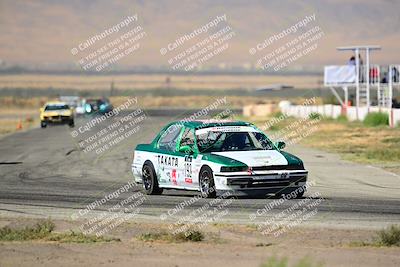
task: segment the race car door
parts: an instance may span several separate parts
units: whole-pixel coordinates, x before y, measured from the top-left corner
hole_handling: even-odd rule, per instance
[[[157,160],[159,177],[158,178],[160,185],[171,186],[179,186],[180,182],[178,181],[179,177],[179,169],[183,169],[183,159],[179,160],[179,157],[177,153],[177,146],[182,129],[182,126],[177,124],[173,124],[164,131],[158,142],[158,147],[159,153],[157,153]]]
[[[179,159],[178,157],[180,167],[183,166],[183,168],[179,168],[179,174],[178,172],[179,179],[179,183],[182,187],[187,188],[197,188],[197,181],[193,174],[193,162],[196,157],[195,152],[195,140],[194,133],[193,129],[187,128],[183,131],[181,138],[178,150]],[[183,151],[184,150],[185,147],[187,151]]]

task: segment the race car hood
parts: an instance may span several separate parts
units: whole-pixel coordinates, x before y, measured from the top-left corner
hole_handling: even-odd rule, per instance
[[[288,165],[288,161],[285,156],[280,153],[280,151],[274,150],[258,150],[254,151],[240,151],[218,152],[214,152],[211,154],[221,156],[232,159],[253,167],[260,166],[284,165]]]
[[[41,114],[44,116],[60,116],[58,115],[65,116],[69,116],[71,115],[71,111],[69,110],[59,110],[57,111],[45,111]]]

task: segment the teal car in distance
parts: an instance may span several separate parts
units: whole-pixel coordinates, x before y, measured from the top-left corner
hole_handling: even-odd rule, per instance
[[[107,113],[113,110],[113,107],[109,100],[105,98],[101,98],[103,99],[87,99],[84,108],[85,114],[98,114],[102,115]]]

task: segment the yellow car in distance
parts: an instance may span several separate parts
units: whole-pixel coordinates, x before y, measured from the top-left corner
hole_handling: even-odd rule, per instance
[[[73,110],[67,103],[63,102],[48,102],[41,108],[40,109],[40,113],[41,127],[44,128],[48,126],[46,125],[53,124],[67,124],[71,127],[74,127],[74,114]]]

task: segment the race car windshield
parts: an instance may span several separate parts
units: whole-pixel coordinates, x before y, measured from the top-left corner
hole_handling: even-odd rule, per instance
[[[230,151],[240,151],[263,150],[271,150],[275,149],[273,145],[269,139],[262,133],[258,132],[221,132],[210,131],[202,134],[196,135],[198,148],[201,153],[217,152]]]
[[[45,111],[63,110],[65,110],[69,109],[69,106],[67,105],[48,105],[45,107]]]

